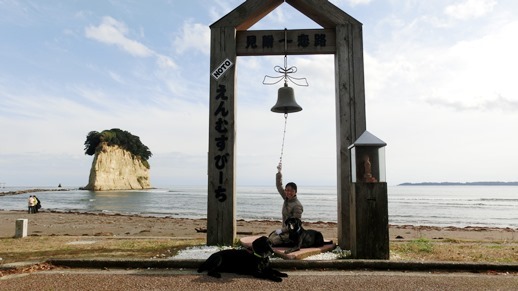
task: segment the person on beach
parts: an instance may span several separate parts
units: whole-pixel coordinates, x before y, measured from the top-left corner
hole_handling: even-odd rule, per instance
[[[30,214],[35,213],[36,200],[33,195],[30,195],[29,199],[28,200],[28,213]]]
[[[34,213],[38,213],[38,212],[41,207],[41,203],[38,197],[34,195],[33,197],[35,201],[34,209]]]
[[[277,168],[279,170],[276,174],[276,187],[279,193],[284,200],[282,208],[282,228],[276,230],[269,235],[270,240],[274,246],[282,245],[290,243],[288,230],[284,224],[285,221],[289,218],[297,218],[302,219],[303,207],[301,203],[297,197],[297,185],[293,182],[288,182],[283,189],[282,176],[282,165],[280,162]]]

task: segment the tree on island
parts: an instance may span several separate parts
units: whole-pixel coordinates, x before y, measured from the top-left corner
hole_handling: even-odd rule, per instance
[[[152,154],[148,147],[143,144],[138,136],[133,135],[129,132],[116,128],[105,130],[101,132],[93,131],[89,132],[84,143],[85,147],[85,154],[91,156],[101,149],[101,145],[105,143],[109,146],[118,146],[126,150],[136,157],[139,157],[144,165],[149,169],[150,167],[148,161]]]

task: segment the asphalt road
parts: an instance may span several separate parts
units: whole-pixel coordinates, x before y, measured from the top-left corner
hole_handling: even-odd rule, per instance
[[[0,277],[0,290],[150,290],[255,290],[403,290],[518,290],[518,273],[505,273],[429,272],[375,271],[325,270],[285,271],[290,276],[280,283],[257,279],[252,277],[224,273],[221,279],[213,278],[204,274],[198,274],[194,269],[133,269],[129,270],[113,269],[59,269]]]

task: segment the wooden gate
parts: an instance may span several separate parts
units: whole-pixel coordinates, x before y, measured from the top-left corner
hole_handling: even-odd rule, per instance
[[[336,129],[337,133],[337,191],[337,212],[339,246],[343,249],[350,249],[351,243],[350,227],[351,211],[351,179],[350,160],[348,148],[366,129],[362,28],[362,24],[326,0],[248,0],[211,25],[210,94],[208,171],[207,245],[233,245],[236,235],[236,192],[235,169],[236,125],[235,121],[236,103],[236,68],[237,56],[331,54],[335,54]],[[299,30],[281,30],[264,30],[248,31],[250,27],[283,3],[284,1],[321,26],[321,29]],[[281,39],[290,40],[287,44],[287,50]]]

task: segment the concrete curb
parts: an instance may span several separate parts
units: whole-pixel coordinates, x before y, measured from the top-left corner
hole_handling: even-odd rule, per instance
[[[316,269],[323,270],[327,269],[344,270],[415,271],[458,271],[481,272],[493,271],[502,272],[518,272],[518,264],[488,263],[445,262],[425,262],[403,261],[373,260],[335,260],[331,261],[295,260],[275,260],[271,262],[271,266],[278,269],[295,269],[299,270],[310,269]],[[159,259],[139,260],[125,259],[49,259],[46,262],[56,266],[60,266],[74,268],[113,268],[118,269],[155,268],[196,269],[205,260],[181,260]]]

